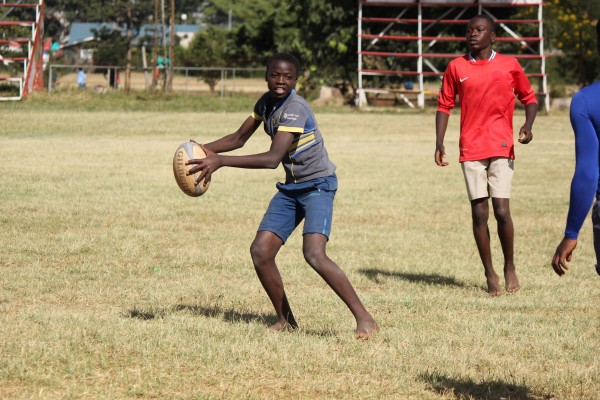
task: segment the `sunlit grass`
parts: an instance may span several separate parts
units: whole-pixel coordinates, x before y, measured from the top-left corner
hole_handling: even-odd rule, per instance
[[[301,327],[298,332],[274,335],[266,332],[274,314],[253,270],[248,251],[257,226],[283,172],[222,169],[214,175],[210,190],[201,198],[188,198],[176,187],[170,164],[177,145],[191,137],[204,142],[235,130],[252,109],[252,100],[237,112],[203,112],[201,107],[174,104],[169,112],[160,112],[158,107],[134,106],[129,111],[58,107],[32,101],[0,110],[0,398],[458,398],[495,399],[596,398],[600,390],[598,346],[600,278],[595,275],[590,223],[586,221],[570,272],[559,280],[548,265],[563,230],[573,163],[573,141],[566,114],[537,117],[532,144],[518,147],[511,205],[516,229],[516,261],[523,288],[519,293],[490,299],[484,291],[485,280],[471,233],[469,207],[457,158],[457,113],[453,114],[446,144],[450,166],[442,170],[433,163],[434,138],[433,113],[317,113],[317,117],[340,181],[328,254],[345,270],[365,304],[382,326],[380,334],[367,343],[353,339],[354,320],[343,304],[303,260],[299,232],[284,246],[278,259],[289,298]],[[268,137],[259,130],[240,153],[262,152],[269,146]],[[500,273],[501,253],[492,216],[490,221],[494,260]]]

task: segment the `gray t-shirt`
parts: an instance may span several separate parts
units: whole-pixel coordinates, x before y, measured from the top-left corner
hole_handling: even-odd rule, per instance
[[[330,160],[324,145],[324,141],[312,111],[305,99],[292,90],[288,97],[271,106],[270,92],[265,93],[256,103],[252,117],[256,120],[264,122],[264,131],[273,139],[278,130],[294,134],[294,139],[287,153],[282,162],[286,175],[286,183],[298,183],[321,177],[332,175],[335,171],[336,167]]]

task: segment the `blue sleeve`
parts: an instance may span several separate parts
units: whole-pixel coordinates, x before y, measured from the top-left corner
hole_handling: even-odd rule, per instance
[[[599,147],[598,138],[590,117],[588,105],[582,93],[573,97],[570,112],[570,117],[575,136],[576,158],[575,172],[571,183],[570,202],[565,233],[565,238],[576,239],[593,202],[598,185],[599,169]]]

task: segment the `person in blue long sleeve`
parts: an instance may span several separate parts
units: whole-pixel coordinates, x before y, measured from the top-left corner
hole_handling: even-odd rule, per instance
[[[563,276],[568,268],[567,262],[571,261],[573,251],[576,247],[578,235],[594,199],[594,193],[596,198],[592,211],[594,246],[597,260],[596,271],[600,276],[600,153],[599,149],[600,135],[600,108],[598,104],[600,100],[600,80],[582,89],[573,96],[570,111],[570,118],[575,137],[576,159],[575,170],[571,185],[570,202],[564,238],[559,245],[552,260],[552,267],[559,276]],[[597,48],[600,55],[600,21],[596,23]]]

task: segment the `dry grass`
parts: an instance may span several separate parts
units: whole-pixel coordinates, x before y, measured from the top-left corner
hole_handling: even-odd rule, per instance
[[[0,398],[237,398],[266,399],[275,398],[576,399],[594,399],[600,391],[598,278],[593,270],[593,254],[589,221],[584,227],[571,272],[559,280],[548,265],[562,234],[573,164],[573,142],[566,114],[538,117],[533,144],[518,147],[512,208],[516,229],[516,259],[523,287],[517,294],[491,298],[486,296],[482,271],[470,230],[469,208],[457,159],[457,113],[452,116],[447,142],[450,166],[442,170],[433,164],[433,114],[330,113],[317,115],[340,180],[329,254],[344,269],[383,329],[373,341],[359,342],[353,338],[353,319],[348,310],[302,259],[300,234],[296,233],[282,251],[279,262],[290,300],[302,328],[297,333],[267,334],[266,327],[273,319],[272,309],[254,273],[247,250],[281,171],[221,170],[215,174],[209,193],[200,198],[188,198],[179,191],[172,176],[170,160],[177,145],[191,136],[206,141],[235,129],[251,110],[236,113],[170,112],[77,112],[33,109],[26,104],[0,112]],[[242,152],[260,152],[268,146],[268,137],[259,131]],[[490,223],[497,265],[502,260],[494,226]]]
[[[231,74],[223,80],[219,80],[214,89],[215,93],[220,93],[222,89],[228,93],[232,92],[253,93],[261,93],[265,91],[265,85],[264,78],[261,73],[251,72],[251,74],[257,76],[253,78],[241,77],[234,78]],[[173,89],[175,92],[196,94],[201,93],[205,94],[210,92],[210,87],[201,77],[189,76],[182,74],[175,74],[173,81]],[[95,73],[91,72],[87,74],[86,82],[88,89],[105,90],[109,87],[108,81],[108,77],[100,73]],[[143,90],[151,83],[152,75],[141,72],[132,72],[131,77],[131,90]],[[64,89],[72,89],[77,88],[77,72],[67,73],[60,69],[61,75],[57,82],[57,88]],[[123,87],[124,83],[124,72],[120,70],[120,86]],[[220,72],[216,71],[217,76]]]

